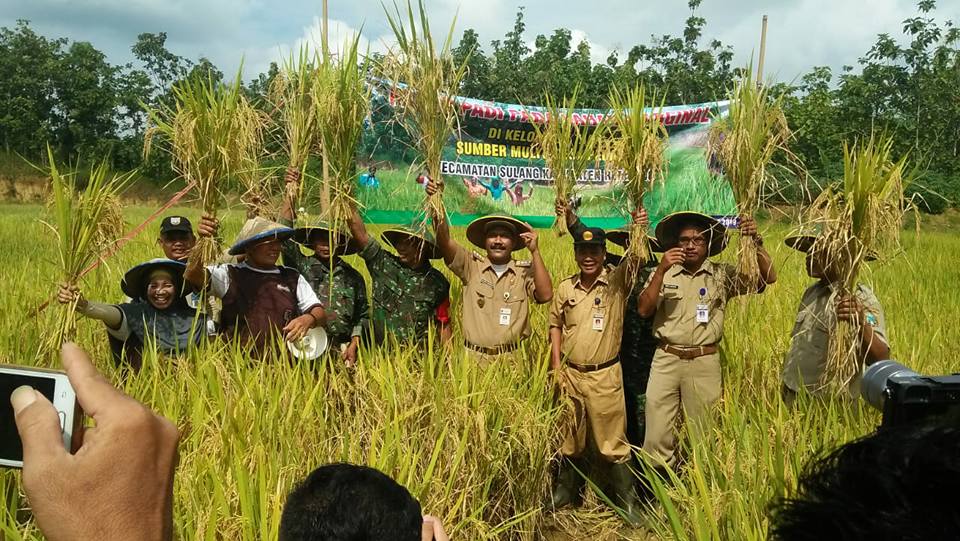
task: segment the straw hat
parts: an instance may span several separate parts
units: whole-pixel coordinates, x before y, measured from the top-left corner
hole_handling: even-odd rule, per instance
[[[136,265],[127,271],[121,281],[120,286],[123,293],[132,299],[144,298],[150,276],[156,271],[166,271],[171,275],[178,290],[179,291],[186,265],[185,263],[164,258],[158,258]]]
[[[312,237],[320,235],[330,238],[331,230],[328,223],[324,221],[320,221],[313,225],[294,229],[291,240],[312,249]],[[358,251],[358,247],[353,238],[338,232],[335,239],[336,251],[336,255],[347,255],[354,254]]]
[[[399,227],[385,230],[381,235],[382,241],[396,249],[398,244],[406,239],[411,238],[423,244],[423,253],[425,258],[432,259],[437,259],[442,257],[432,232],[426,229],[419,231],[406,227]]]
[[[480,217],[474,220],[468,225],[466,233],[467,239],[473,244],[481,248],[486,248],[485,243],[488,231],[494,227],[504,227],[513,233],[515,246],[515,250],[521,248],[525,245],[519,237],[520,233],[527,232],[531,230],[530,226],[524,222],[510,216],[494,215]]]
[[[701,213],[689,211],[683,211],[670,214],[661,220],[656,229],[656,237],[662,249],[667,250],[677,246],[681,229],[692,226],[704,229],[710,241],[708,256],[714,256],[722,252],[727,244],[726,228],[715,218]]]
[[[274,222],[261,217],[254,217],[246,222],[238,234],[236,243],[229,249],[228,253],[235,256],[245,253],[248,248],[257,243],[266,240],[285,240],[290,238],[294,232],[293,229]]]

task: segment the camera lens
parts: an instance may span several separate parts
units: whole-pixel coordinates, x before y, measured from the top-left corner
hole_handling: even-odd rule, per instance
[[[883,410],[883,397],[889,378],[896,376],[918,376],[918,374],[903,365],[891,360],[883,360],[870,365],[864,372],[861,383],[861,395],[870,405],[879,410]]]

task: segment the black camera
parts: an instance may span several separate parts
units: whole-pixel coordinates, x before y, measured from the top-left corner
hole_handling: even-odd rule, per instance
[[[870,365],[864,373],[861,385],[861,394],[868,403],[883,413],[881,429],[932,420],[941,423],[960,426],[960,375],[930,376],[923,376],[892,360],[884,360]]]

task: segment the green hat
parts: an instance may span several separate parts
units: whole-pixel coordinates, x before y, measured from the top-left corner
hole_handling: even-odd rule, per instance
[[[722,252],[725,248],[727,243],[726,228],[715,218],[698,212],[686,211],[671,213],[661,220],[656,229],[656,238],[664,251],[678,246],[680,229],[692,226],[704,230],[709,242],[708,256],[714,256]]]
[[[326,221],[319,221],[315,225],[302,227],[294,229],[291,240],[312,249],[312,241],[315,236],[323,236],[330,238],[332,230]],[[341,233],[337,233],[334,242],[336,249],[336,255],[347,255],[354,254],[358,251],[358,247],[353,238]]]
[[[813,248],[823,232],[821,227],[816,227],[811,231],[790,235],[784,239],[784,243],[789,247],[802,252],[807,253]],[[874,252],[866,253],[865,260],[869,261],[873,261],[877,259],[877,254]]]
[[[512,232],[514,237],[515,249],[523,248],[523,243],[519,236],[521,233],[530,231],[531,229],[529,225],[513,217],[500,215],[490,215],[481,217],[474,220],[468,225],[466,233],[467,239],[473,244],[481,248],[486,248],[485,243],[488,232],[495,227],[503,227]]]
[[[125,273],[120,285],[122,292],[132,299],[144,298],[149,278],[155,271],[162,270],[170,273],[179,292],[186,266],[184,262],[163,258],[156,258],[134,266]]]
[[[294,231],[293,229],[258,216],[247,221],[238,233],[237,240],[233,246],[229,249],[228,253],[235,256],[245,253],[248,248],[262,241],[269,240],[285,240],[291,237]]]
[[[442,257],[432,232],[427,229],[422,230],[417,230],[407,227],[399,227],[386,230],[380,235],[383,241],[396,249],[398,243],[410,237],[423,244],[423,251],[424,257],[431,259],[437,259]]]
[[[625,249],[629,247],[630,233],[630,229],[627,227],[624,227],[613,230],[607,232],[607,240]],[[646,235],[650,249],[654,252],[661,253],[664,251],[661,247],[659,242],[654,236]]]

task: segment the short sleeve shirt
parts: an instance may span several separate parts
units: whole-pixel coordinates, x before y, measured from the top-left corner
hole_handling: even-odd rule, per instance
[[[734,296],[745,293],[734,267],[725,263],[716,263],[708,260],[693,274],[681,265],[674,265],[664,275],[653,325],[653,333],[659,341],[678,346],[702,346],[718,344],[722,338],[725,308],[728,300]],[[697,313],[702,305],[706,310],[706,322],[698,321]],[[647,279],[647,286],[652,281],[653,273]]]
[[[837,323],[834,307],[838,293],[825,281],[819,281],[806,289],[802,297],[791,336],[791,343],[785,359],[782,376],[784,385],[794,391],[799,391],[802,387],[813,394],[823,389],[823,385],[821,379],[826,369],[830,333]],[[878,300],[870,288],[859,284],[855,297],[864,305],[865,324],[873,326],[874,336],[887,343],[884,313]],[[850,384],[847,390],[849,397],[854,398],[859,395],[860,381],[860,373]],[[863,361],[867,352],[863,350]]]
[[[529,300],[533,297],[535,288],[533,268],[529,262],[511,260],[503,274],[499,278],[487,258],[458,245],[449,269],[463,282],[462,306],[464,339],[471,344],[482,347],[493,347],[515,344],[531,335],[529,320]]]
[[[562,355],[571,363],[581,365],[597,365],[613,359],[620,350],[622,336],[625,304],[629,291],[626,275],[627,264],[615,268],[607,267],[589,288],[584,287],[578,274],[562,281],[555,292],[549,315],[549,325],[562,330]]]

